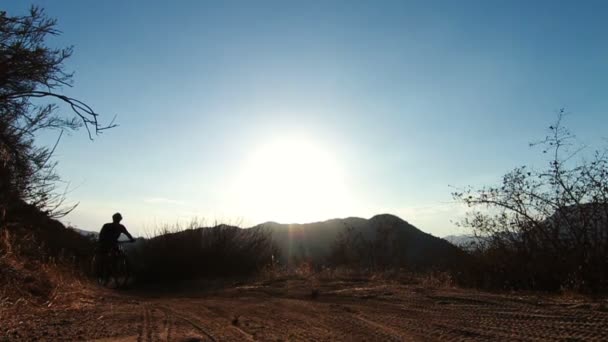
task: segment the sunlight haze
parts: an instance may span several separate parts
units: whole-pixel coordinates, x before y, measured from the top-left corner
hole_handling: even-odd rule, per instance
[[[311,222],[323,217],[335,217],[347,215],[352,207],[352,196],[348,194],[347,173],[340,164],[340,157],[327,146],[323,146],[309,138],[279,138],[268,143],[252,147],[251,154],[239,169],[241,173],[233,183],[235,187],[226,193],[230,195],[227,205],[243,215],[260,223],[270,217],[279,222]]]

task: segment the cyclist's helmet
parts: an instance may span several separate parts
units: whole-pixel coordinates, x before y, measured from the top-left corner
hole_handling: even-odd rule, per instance
[[[119,213],[115,213],[112,217],[112,218],[114,222],[118,222],[122,220],[122,215]]]

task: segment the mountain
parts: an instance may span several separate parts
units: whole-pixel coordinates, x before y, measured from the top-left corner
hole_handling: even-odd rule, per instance
[[[76,232],[80,235],[85,237],[93,241],[97,241],[99,237],[99,232],[85,230],[73,227],[67,227]],[[142,237],[136,237],[134,243],[127,243],[122,246],[127,251],[137,247],[143,243],[146,239]],[[128,238],[123,234],[119,239],[120,242],[127,242]]]
[[[545,219],[536,223],[527,223],[531,228],[512,231],[505,231],[496,233],[492,236],[502,241],[517,241],[521,242],[525,239],[535,239],[538,241],[548,241],[547,236],[563,243],[577,243],[577,239],[580,241],[587,239],[590,244],[594,245],[599,242],[608,241],[608,204],[604,203],[594,203],[592,202],[560,207],[552,214]],[[443,239],[453,244],[466,250],[471,250],[477,247],[484,247],[489,240],[490,236],[485,240],[481,237],[468,234],[462,235],[447,235]]]
[[[390,230],[390,243],[404,259],[406,265],[415,269],[442,268],[450,267],[458,264],[464,259],[468,257],[462,250],[446,241],[426,233],[398,217],[390,214],[383,214],[367,219],[353,217],[306,224],[281,224],[273,222],[268,222],[252,228],[267,228],[271,233],[273,239],[282,250],[284,261],[293,258],[304,258],[320,263],[325,263],[337,238],[348,229],[354,234],[359,236],[371,243],[384,231]]]
[[[97,240],[99,233],[97,232],[90,231],[81,229],[74,227],[69,227],[69,228],[83,236],[96,240]]]
[[[368,219],[353,217],[303,224],[282,224],[274,222],[268,222],[249,228],[240,228],[223,225],[212,227],[204,227],[177,232],[147,240],[140,237],[137,244],[129,244],[124,247],[130,249],[147,241],[175,241],[183,249],[194,240],[208,244],[218,238],[217,230],[232,231],[263,230],[268,232],[281,253],[277,256],[280,263],[284,265],[294,262],[310,261],[317,265],[327,265],[338,239],[348,236],[355,239],[368,250],[361,252],[360,261],[365,264],[373,259],[377,263],[405,264],[407,268],[420,270],[453,268],[464,264],[468,257],[464,251],[445,240],[426,233],[398,217],[390,214],[381,214]],[[98,233],[74,229],[83,235],[93,238],[97,237]]]
[[[479,242],[479,238],[478,238],[473,235],[467,234],[464,234],[460,235],[449,235],[442,238],[454,245],[464,249],[467,250],[474,248],[475,245]]]

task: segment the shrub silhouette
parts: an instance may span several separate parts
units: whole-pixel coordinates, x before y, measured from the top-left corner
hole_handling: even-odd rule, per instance
[[[146,282],[168,282],[210,277],[247,276],[253,275],[267,265],[272,263],[273,256],[278,255],[279,251],[273,243],[269,232],[261,228],[252,228],[246,229],[225,225],[218,225],[210,228],[192,228],[177,232],[170,232],[166,231],[155,237],[143,241],[129,252],[129,257],[132,262],[137,279]]]
[[[575,159],[584,148],[574,145],[574,137],[562,124],[564,113],[563,109],[558,115],[557,122],[549,127],[549,135],[541,141],[530,145],[543,147],[543,153],[550,156],[548,169],[538,171],[523,165],[504,175],[502,185],[454,192],[455,199],[475,209],[460,224],[472,228],[480,242],[474,254],[478,259],[467,275],[473,285],[496,288],[519,289],[556,290],[563,288],[595,292],[608,290],[608,150],[597,151],[588,159]]]
[[[11,204],[11,210],[6,213],[10,221],[0,225],[0,291],[3,295],[3,299],[14,300],[21,298],[41,304],[48,301],[55,290],[60,286],[64,289],[67,287],[80,288],[79,282],[90,270],[90,264],[95,248],[95,242],[72,229],[64,227],[61,223],[51,218],[34,206],[21,202]]]
[[[342,231],[332,245],[328,259],[329,265],[336,267],[343,266],[358,269],[367,269],[371,271],[384,270],[391,268],[398,268],[407,266],[407,262],[405,256],[405,245],[396,230],[396,227],[387,225],[376,227],[373,237],[366,237],[360,232],[355,231],[351,226]]]
[[[2,237],[0,245],[0,257],[9,254],[22,260],[44,263],[58,263],[76,266],[77,270],[85,273],[89,272],[89,266],[95,250],[95,241],[82,235],[74,230],[66,227],[60,222],[49,217],[46,213],[42,212],[34,206],[21,202],[11,206],[11,210],[7,214],[8,222],[0,232]]]
[[[331,246],[327,260],[328,266],[373,272],[395,271],[422,272],[444,271],[452,273],[459,273],[469,263],[471,258],[468,254],[444,240],[423,232],[397,217],[385,214],[376,216],[369,220],[366,225],[357,228],[348,226],[336,237]]]

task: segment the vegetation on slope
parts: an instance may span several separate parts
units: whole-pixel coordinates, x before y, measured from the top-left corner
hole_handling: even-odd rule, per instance
[[[524,165],[504,175],[502,184],[474,190],[470,188],[453,194],[456,199],[474,209],[461,224],[472,228],[481,244],[475,253],[478,262],[472,272],[476,278],[473,285],[496,288],[550,290],[568,289],[597,292],[608,290],[608,150],[599,150],[589,155],[580,155],[586,146],[579,146],[573,134],[563,126],[564,110],[558,113],[557,122],[549,127],[549,134],[534,146],[540,146],[544,155],[548,155],[548,168],[539,171]]]

